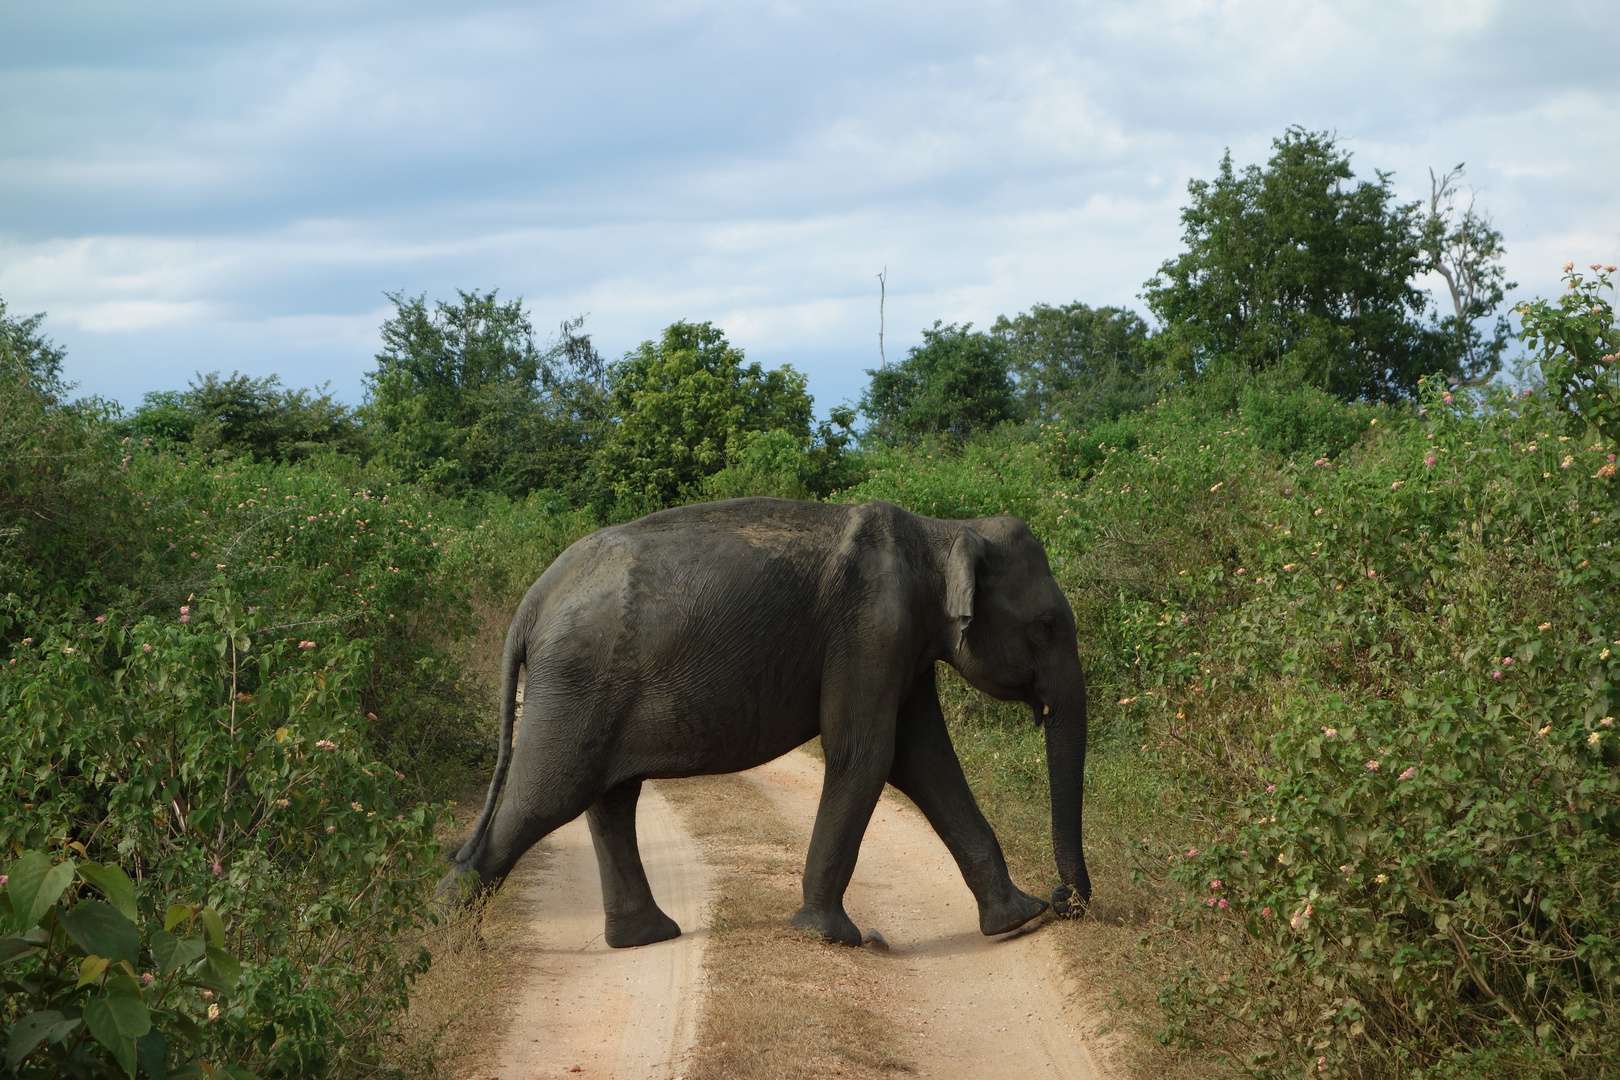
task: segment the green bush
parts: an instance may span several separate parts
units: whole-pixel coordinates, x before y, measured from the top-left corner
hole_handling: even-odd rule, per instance
[[[414,804],[403,774],[376,758],[363,705],[374,645],[328,627],[280,637],[226,588],[218,587],[179,607],[177,615],[127,620],[114,610],[87,626],[27,616],[43,633],[17,643],[0,679],[0,801],[14,809],[0,821],[0,845],[35,850],[73,849],[93,861],[126,867],[143,888],[131,902],[137,924],[159,919],[158,900],[213,908],[232,924],[229,949],[241,962],[237,992],[207,1027],[182,1030],[190,1056],[238,1062],[264,1076],[310,1076],[376,1068],[388,1050],[388,1032],[423,961],[399,944],[425,921],[425,900],[440,871],[432,806]],[[12,1023],[34,1008],[9,988],[5,1008]]]
[[[137,1068],[151,1078],[185,1078],[216,1075],[238,1080],[257,1080],[254,1073],[235,1064],[211,1063],[198,1056],[210,1047],[209,1028],[219,1026],[222,1010],[237,1011],[233,998],[240,978],[240,962],[226,950],[225,923],[214,909],[194,904],[172,904],[142,932],[136,886],[120,867],[65,859],[55,863],[40,851],[26,851],[0,873],[0,925],[11,935],[0,939],[0,966],[9,1015],[0,1016],[1,1078],[137,1076]],[[171,1061],[190,1057],[192,1061],[171,1069]]]
[[[237,373],[227,378],[211,373],[198,376],[186,391],[147,393],[140,408],[117,423],[114,429],[137,438],[187,445],[194,454],[222,450],[230,455],[289,462],[324,453],[363,454],[368,444],[353,412],[332,397],[328,390],[283,389],[277,376],[256,379]]]
[[[1620,787],[1614,718],[1620,662],[1611,662],[1612,613],[1620,600],[1611,446],[1575,443],[1552,402],[1498,394],[1479,406],[1431,384],[1421,422],[1393,425],[1355,461],[1295,467],[1286,499],[1269,499],[1242,569],[1204,571],[1228,581],[1235,596],[1214,610],[1174,591],[1135,619],[1144,683],[1168,693],[1159,746],[1189,773],[1201,837],[1174,865],[1202,917],[1236,927],[1245,946],[1187,976],[1165,996],[1174,1038],[1190,1045],[1246,1046],[1248,1066],[1264,1074],[1489,1075],[1505,1062],[1562,1061],[1565,1075],[1596,1075],[1616,1065],[1611,1039],[1620,974],[1613,934],[1620,921]],[[1222,1018],[1235,1018],[1250,1037],[1235,1037]]]

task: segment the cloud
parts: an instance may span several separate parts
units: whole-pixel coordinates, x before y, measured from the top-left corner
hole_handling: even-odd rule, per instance
[[[1150,0],[1140,3],[467,3],[178,3],[139,9],[110,0],[12,8],[0,73],[0,291],[14,311],[46,310],[80,386],[130,401],[214,367],[323,382],[358,400],[391,290],[448,298],[458,286],[524,296],[542,329],[579,312],[609,354],[625,351],[677,318],[716,321],[756,360],[801,366],[823,406],[857,396],[876,357],[877,272],[888,266],[887,351],[898,356],[935,318],[984,324],[1040,301],[1133,304],[1145,278],[1178,249],[1186,180],[1211,174],[1228,146],[1239,164],[1262,160],[1287,124],[1337,131],[1362,175],[1389,168],[1403,199],[1427,195],[1427,169],[1467,161],[1469,179],[1507,237],[1510,276],[1545,292],[1565,258],[1614,260],[1620,236],[1612,184],[1620,159],[1620,92],[1606,79],[1617,31],[1595,7],[1547,19],[1531,7],[1483,1],[1312,3],[1277,0]]]

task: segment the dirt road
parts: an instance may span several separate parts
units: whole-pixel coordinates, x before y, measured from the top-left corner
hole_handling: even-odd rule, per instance
[[[578,1076],[634,1080],[666,1080],[678,1074],[678,1059],[695,1035],[711,873],[701,853],[655,785],[645,785],[639,804],[638,838],[651,886],[660,906],[684,929],[676,940],[635,949],[611,950],[603,940],[603,909],[596,857],[583,815],[550,836],[521,860],[508,883],[519,890],[517,908],[528,913],[528,941],[518,943],[531,967],[497,1060],[500,1080],[537,1080]]]
[[[874,968],[882,980],[883,1011],[915,1076],[940,1080],[996,1075],[1101,1080],[1083,1036],[1072,989],[1058,957],[1039,930],[993,940],[979,934],[975,904],[947,851],[920,814],[902,800],[886,795],[873,815],[845,904],[858,926],[880,930],[892,948]],[[522,889],[519,904],[530,912],[535,963],[498,1061],[501,1080],[583,1076],[669,1080],[680,1076],[702,1006],[702,970],[709,877],[702,854],[655,783],[645,786],[638,819],[641,846],[656,897],[686,932],[675,941],[629,950],[610,950],[601,942],[602,910],[594,856],[583,818],[553,835],[512,881]],[[802,750],[744,774],[807,840],[819,800],[823,766]]]

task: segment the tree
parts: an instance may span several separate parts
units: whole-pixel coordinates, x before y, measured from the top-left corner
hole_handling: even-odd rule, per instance
[[[377,355],[378,369],[368,375],[368,399],[362,414],[375,430],[380,455],[409,477],[456,491],[483,489],[519,495],[541,488],[566,488],[579,482],[595,436],[604,420],[603,365],[588,336],[579,334],[582,318],[564,323],[558,340],[542,351],[521,299],[501,302],[495,290],[483,294],[458,290],[458,303],[437,302],[430,311],[424,297],[387,294],[397,311],[382,327],[383,351]]]
[[[1228,151],[1214,180],[1189,182],[1190,203],[1182,212],[1186,252],[1162,266],[1142,295],[1164,326],[1168,358],[1185,376],[1276,371],[1348,399],[1389,399],[1412,395],[1420,377],[1434,372],[1455,373],[1459,366],[1443,333],[1421,322],[1428,298],[1412,282],[1427,266],[1418,204],[1395,204],[1388,173],[1376,172],[1376,181],[1354,182],[1349,153],[1339,149],[1333,136],[1292,127],[1278,140],[1264,170],[1254,165],[1237,174]]]
[[[933,328],[923,331],[923,343],[910,349],[907,358],[894,367],[868,371],[871,381],[859,407],[871,421],[868,436],[887,442],[913,441],[932,435],[944,435],[963,442],[974,432],[988,430],[1005,420],[1019,419],[1020,413],[1009,368],[1009,344],[1005,337],[973,331],[971,323],[960,326],[935,322]]]
[[[694,324],[683,321],[670,325],[657,341],[647,341],[613,365],[608,375],[613,422],[593,460],[599,508],[604,513],[645,512],[700,494],[703,481],[732,465],[743,464],[757,433],[781,433],[757,446],[754,458],[770,449],[777,457],[786,444],[808,454],[814,441],[811,424],[813,402],[806,390],[806,378],[787,365],[767,372],[756,362],[745,364],[743,352],[729,344],[723,332],[709,323]]]
[[[8,317],[6,303],[0,298],[0,371],[7,369],[20,369],[39,392],[59,398],[70,388],[61,381],[61,363],[66,354],[64,350],[39,333],[39,328],[45,317],[43,312],[20,320]]]
[[[1057,307],[1039,303],[1013,318],[999,316],[989,333],[1003,342],[1025,415],[1045,420],[1061,417],[1083,423],[1093,419],[1111,419],[1149,404],[1156,394],[1151,379],[1150,333],[1146,322],[1132,311],[1111,307],[1092,308],[1077,302]]]
[[[1507,316],[1498,316],[1489,339],[1480,331],[1479,322],[1490,317],[1502,302],[1505,291],[1518,287],[1515,282],[1504,282],[1502,234],[1492,226],[1489,214],[1475,211],[1476,197],[1471,191],[1467,207],[1458,215],[1456,205],[1458,184],[1465,172],[1462,163],[1438,178],[1431,168],[1431,196],[1423,230],[1423,245],[1428,267],[1446,281],[1454,313],[1441,319],[1440,329],[1450,342],[1457,369],[1453,383],[1484,384],[1502,368],[1502,357],[1512,336]]]
[[[333,397],[328,389],[283,389],[277,376],[255,379],[238,372],[224,379],[217,372],[196,376],[185,392],[165,391],[147,393],[140,408],[117,425],[125,432],[186,445],[198,452],[221,450],[262,460],[293,462],[322,451],[362,454],[366,443],[353,411]]]

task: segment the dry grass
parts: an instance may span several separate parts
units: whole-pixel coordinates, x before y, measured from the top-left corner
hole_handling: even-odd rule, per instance
[[[403,1040],[399,1063],[406,1075],[431,1080],[441,1077],[492,1076],[500,1041],[522,985],[525,957],[508,943],[522,937],[522,917],[514,906],[517,889],[502,889],[455,913],[415,944],[429,949],[432,967],[418,979],[400,1032]],[[470,831],[482,808],[485,788],[468,786],[437,830],[447,852],[453,852]]]
[[[754,785],[734,775],[664,782],[660,785],[718,869],[712,935],[705,954],[705,1000],[699,1023],[698,1040],[685,1076],[690,1080],[738,1080],[837,1076],[877,1079],[912,1070],[899,1055],[896,1033],[885,1016],[880,980],[882,958],[871,953],[828,944],[788,925],[799,904],[804,838],[795,832]]]

